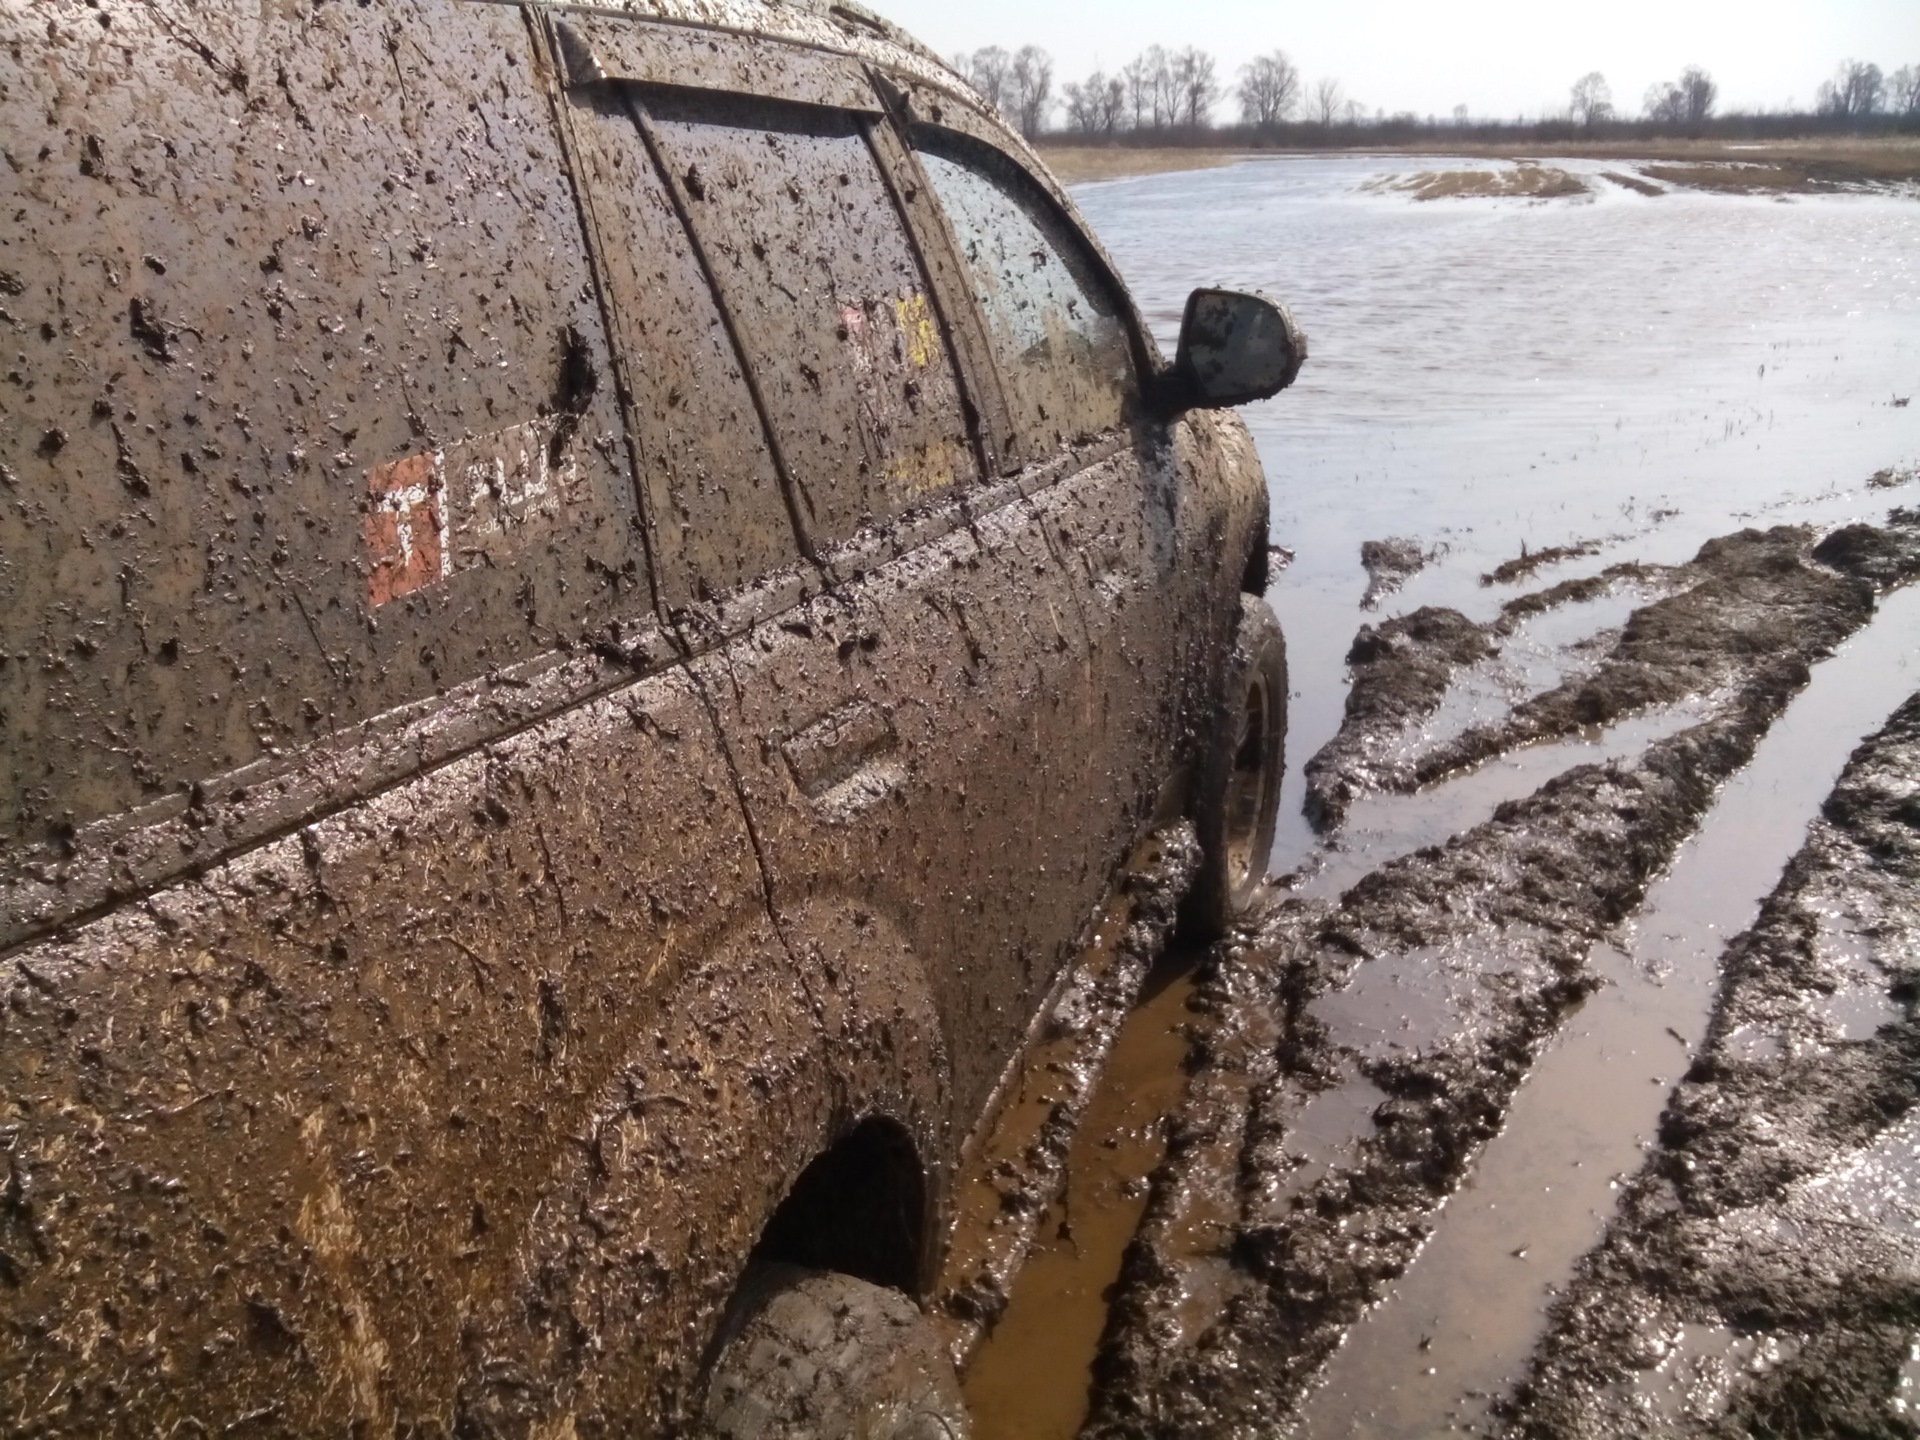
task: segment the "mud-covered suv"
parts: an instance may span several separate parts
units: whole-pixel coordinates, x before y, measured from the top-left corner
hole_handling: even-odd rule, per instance
[[[846,1413],[893,1404],[874,1357],[926,1352],[931,1400],[895,1405],[894,1429],[964,1426],[918,1316],[948,1239],[955,1179],[986,1133],[1043,1008],[1146,835],[1190,817],[1208,851],[1190,919],[1217,928],[1257,873],[1272,823],[1285,681],[1264,588],[1266,488],[1244,427],[1208,409],[1276,392],[1304,353],[1283,311],[1253,297],[1202,291],[1171,366],[1037,159],[936,59],[858,7],[777,0],[634,0],[626,5],[0,0],[0,796],[0,1410],[6,1434],[613,1436],[711,1424],[737,1435],[839,1424],[754,1377],[818,1365]]]

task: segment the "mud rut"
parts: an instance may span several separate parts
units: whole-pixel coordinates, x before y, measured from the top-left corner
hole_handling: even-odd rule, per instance
[[[1515,597],[1490,624],[1430,609],[1360,630],[1345,725],[1308,766],[1310,802],[1329,839],[1318,862],[1279,882],[1261,919],[1204,957],[1168,956],[1129,1019],[1064,1165],[1065,1192],[1040,1219],[1035,1253],[967,1377],[981,1435],[1051,1436],[1810,1433],[1919,1433],[1920,1135],[1907,1117],[1920,1083],[1920,697],[1920,625],[1920,514],[1896,509],[1884,525],[1746,531],[1711,542],[1685,566],[1626,565]],[[1526,695],[1493,720],[1461,702],[1531,640]]]

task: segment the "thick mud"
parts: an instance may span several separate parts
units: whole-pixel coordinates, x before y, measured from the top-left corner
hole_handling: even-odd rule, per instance
[[[1478,625],[1457,611],[1428,608],[1361,631],[1348,657],[1354,677],[1342,730],[1306,766],[1308,813],[1321,830],[1338,826],[1355,797],[1373,791],[1408,792],[1522,746],[1558,739],[1649,709],[1734,686],[1765,657],[1820,652],[1857,627],[1870,607],[1868,585],[1891,586],[1920,573],[1920,543],[1911,527],[1853,525],[1825,537],[1810,557],[1814,534],[1804,527],[1779,527],[1712,540],[1686,566],[1664,567],[1627,563],[1508,601],[1494,621]],[[1631,586],[1660,587],[1672,593],[1634,611],[1597,668],[1520,700],[1496,720],[1473,726],[1437,745],[1412,750],[1404,743],[1408,727],[1438,711],[1458,669],[1493,655],[1530,618]]]
[[[1085,1433],[1100,1436],[1268,1434],[1290,1420],[1304,1391],[1356,1319],[1407,1269],[1475,1156],[1500,1127],[1517,1087],[1571,1010],[1603,981],[1596,946],[1634,915],[1654,882],[1821,658],[1872,617],[1876,592],[1920,572],[1920,530],[1897,524],[1819,535],[1790,526],[1726,536],[1678,567],[1625,566],[1514,600],[1488,625],[1448,611],[1422,611],[1362,632],[1353,650],[1354,684],[1342,733],[1309,767],[1319,824],[1333,828],[1363,794],[1411,790],[1509,751],[1686,702],[1690,724],[1603,764],[1577,764],[1449,841],[1389,860],[1335,898],[1285,897],[1252,937],[1215,950],[1193,994],[1191,1076],[1108,1317]],[[1489,660],[1528,619],[1624,586],[1654,591],[1587,666],[1515,704],[1507,715],[1427,745],[1417,731],[1438,712],[1461,671]]]
[[[1560,1302],[1526,1383],[1499,1414],[1506,1430],[1524,1436],[1920,1434],[1920,1191],[1920,1135],[1913,1106],[1920,1097],[1920,905],[1920,695],[1913,696],[1854,756],[1754,926],[1727,946],[1720,994],[1706,1042],[1663,1114],[1658,1146],[1623,1190],[1618,1217]]]

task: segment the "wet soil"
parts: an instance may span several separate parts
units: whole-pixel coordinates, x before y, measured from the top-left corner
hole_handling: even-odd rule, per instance
[[[1920,545],[1910,528],[1851,526],[1821,540],[1819,552],[1808,555],[1816,536],[1804,526],[1751,530],[1708,542],[1685,566],[1655,567],[1629,562],[1508,601],[1494,620],[1477,624],[1455,610],[1427,608],[1360,632],[1348,657],[1353,677],[1342,730],[1306,766],[1308,816],[1323,830],[1337,825],[1356,796],[1378,790],[1406,793],[1521,746],[1557,739],[1649,709],[1739,684],[1759,661],[1798,652],[1820,654],[1858,626],[1870,611],[1872,586],[1900,583],[1920,570]],[[1499,719],[1413,752],[1402,741],[1408,726],[1436,712],[1457,670],[1492,654],[1529,617],[1631,584],[1661,586],[1671,593],[1634,611],[1596,668],[1521,701]]]
[[[1449,199],[1519,198],[1541,200],[1587,195],[1589,187],[1579,178],[1563,170],[1523,160],[1504,170],[1432,171],[1386,178],[1371,188],[1408,192],[1416,202]]]
[[[1369,578],[1369,584],[1361,603],[1363,609],[1371,610],[1377,607],[1381,600],[1400,588],[1406,580],[1423,569],[1430,557],[1416,540],[1397,538],[1364,541],[1361,548],[1361,563]]]
[[[1721,990],[1706,1041],[1662,1116],[1658,1145],[1623,1190],[1618,1216],[1559,1304],[1526,1383],[1499,1415],[1510,1433],[1537,1436],[1919,1434],[1920,1194],[1916,1194],[1920,1037],[1913,1011],[1920,979],[1920,694],[1857,750],[1754,925],[1727,946]]]
[[[1189,1089],[1168,1123],[1166,1150],[1121,1277],[1098,1358],[1088,1435],[1267,1434],[1291,1417],[1302,1393],[1358,1316],[1406,1270],[1478,1151],[1497,1132],[1520,1082],[1571,1011],[1603,981],[1594,946],[1628,918],[1819,659],[1871,617],[1875,592],[1920,569],[1920,532],[1897,526],[1829,537],[1786,527],[1725,536],[1679,567],[1624,567],[1516,600],[1488,625],[1445,611],[1420,612],[1361,631],[1346,725],[1309,772],[1330,827],[1362,792],[1411,787],[1516,748],[1689,698],[1702,709],[1696,723],[1604,765],[1576,765],[1459,836],[1385,863],[1335,899],[1284,897],[1254,935],[1216,949],[1195,986]],[[1593,669],[1521,702],[1508,717],[1422,751],[1406,747],[1407,731],[1438,709],[1456,672],[1495,651],[1520,621],[1610,586],[1651,581],[1666,593],[1638,608]]]

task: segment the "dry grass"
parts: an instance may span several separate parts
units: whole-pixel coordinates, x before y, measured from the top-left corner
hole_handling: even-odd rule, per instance
[[[1521,198],[1542,200],[1588,194],[1586,183],[1564,170],[1522,161],[1507,169],[1489,170],[1425,172],[1407,176],[1388,176],[1370,183],[1368,189],[1408,192],[1418,201],[1460,198]]]
[[[1040,152],[1063,184],[1217,167],[1252,158],[1343,153],[1465,156],[1515,161],[1543,172],[1543,177],[1514,185],[1546,184],[1545,175],[1563,177],[1567,185],[1580,186],[1577,178],[1537,162],[1565,158],[1640,162],[1641,173],[1607,171],[1606,179],[1644,194],[1662,193],[1646,176],[1682,187],[1729,193],[1829,193],[1848,190],[1920,187],[1920,136],[1876,136],[1757,142],[1670,139],[1631,142],[1500,145],[1472,143],[1368,146],[1349,153],[1336,150],[1250,150],[1171,147],[1133,149],[1122,146],[1043,145]],[[1438,181],[1423,198],[1520,194],[1550,199],[1530,189],[1483,189],[1490,181],[1470,178],[1483,172],[1424,172],[1412,179]],[[1570,196],[1581,191],[1562,188],[1551,193]]]
[[[1910,160],[1891,156],[1869,156],[1852,159],[1820,158],[1644,165],[1642,174],[1670,186],[1735,194],[1815,194],[1854,190],[1878,190],[1920,182],[1920,156]]]
[[[1066,185],[1180,171],[1217,168],[1248,157],[1244,151],[1198,148],[1143,148],[1042,145],[1038,151],[1058,180]]]

